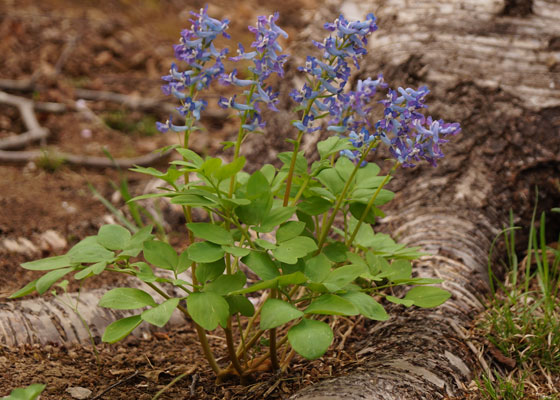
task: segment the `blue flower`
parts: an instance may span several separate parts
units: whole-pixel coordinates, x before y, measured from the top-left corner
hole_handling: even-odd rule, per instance
[[[430,91],[424,86],[416,90],[409,88],[400,88],[396,91],[390,90],[387,99],[380,102],[385,106],[384,117],[375,124],[378,137],[387,145],[394,158],[405,167],[414,167],[415,163],[424,160],[436,167],[437,160],[444,156],[440,146],[448,141],[445,137],[458,134],[461,129],[459,123],[446,123],[442,120],[433,121],[431,117],[426,118],[423,114],[419,112],[422,108],[426,108],[425,97]]]
[[[156,122],[156,126],[159,131],[163,133],[165,133],[169,131],[170,130],[177,133],[186,131],[188,128],[187,126],[175,125],[172,122],[172,117],[170,116],[168,120],[164,123]]]

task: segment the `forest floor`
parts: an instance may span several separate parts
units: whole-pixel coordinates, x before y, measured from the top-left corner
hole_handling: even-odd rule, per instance
[[[115,158],[137,157],[174,142],[175,137],[154,132],[155,121],[164,121],[168,115],[161,111],[139,111],[115,101],[87,100],[88,114],[75,106],[82,88],[166,101],[160,90],[160,76],[166,74],[173,60],[172,46],[187,23],[188,12],[204,5],[202,1],[113,0],[99,3],[67,0],[4,0],[0,5],[0,90],[40,102],[53,102],[65,105],[66,111],[59,113],[36,111],[39,123],[51,133],[45,140],[48,148],[77,155],[104,156],[106,150]],[[359,363],[360,340],[370,333],[371,323],[340,319],[332,321],[338,338],[324,358],[310,362],[295,357],[288,374],[280,376],[265,372],[246,387],[233,380],[215,385],[212,373],[202,355],[193,327],[189,325],[143,338],[131,337],[115,345],[96,343],[99,359],[89,344],[69,346],[27,344],[13,349],[0,343],[0,396],[7,395],[11,389],[35,383],[47,384],[41,399],[72,399],[69,388],[85,388],[91,391],[90,398],[121,399],[150,399],[181,375],[181,379],[165,390],[159,399],[284,399],[306,385],[342,372],[347,365]],[[96,233],[101,225],[111,221],[112,216],[102,204],[93,197],[88,185],[92,185],[106,198],[114,200],[116,208],[123,205],[111,183],[120,180],[119,172],[113,168],[93,168],[65,165],[47,155],[39,160],[15,163],[0,161],[0,307],[8,302],[7,296],[38,276],[35,272],[22,269],[19,264],[35,259],[61,254],[80,239]],[[210,7],[210,15],[231,19],[230,35],[250,45],[251,35],[246,29],[260,15],[280,11],[280,23],[292,36],[306,25],[301,15],[320,5],[319,0],[288,0],[272,4],[266,0],[216,0]],[[213,103],[209,106],[214,116],[203,120],[209,131],[193,145],[200,152],[214,155],[234,133],[234,127]],[[16,108],[2,106],[0,110],[0,141],[26,130]],[[118,285],[123,279],[116,277],[100,276],[85,283],[81,290]],[[123,171],[133,192],[141,193],[149,182],[146,176]],[[225,344],[218,336],[210,338],[211,344],[225,355]],[[180,233],[170,237],[171,242],[181,245]],[[16,90],[7,88],[15,82],[27,87]],[[33,143],[17,150],[30,150],[38,147]]]

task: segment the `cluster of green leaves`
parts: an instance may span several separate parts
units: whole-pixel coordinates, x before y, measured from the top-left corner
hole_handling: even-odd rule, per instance
[[[412,278],[411,260],[419,256],[418,249],[398,244],[388,235],[374,232],[372,226],[383,212],[377,207],[393,199],[393,193],[381,187],[389,177],[379,176],[380,168],[371,162],[361,169],[345,157],[334,157],[340,150],[353,147],[348,138],[332,137],[318,144],[320,159],[309,166],[303,154],[297,154],[290,197],[292,203],[285,206],[283,200],[292,152],[279,155],[285,166],[279,169],[267,164],[252,174],[242,171],[246,159],[239,157],[229,164],[216,157],[203,158],[189,149],[175,148],[183,159],[172,162],[165,173],[152,168],[135,167],[135,171],[160,178],[169,185],[165,192],[138,196],[134,200],[164,196],[187,211],[197,207],[204,209],[211,218],[205,222],[193,222],[189,217],[187,225],[192,241],[181,254],[164,241],[156,240],[149,225],[133,233],[118,225],[103,225],[98,233],[79,242],[65,255],[24,263],[25,269],[50,271],[13,294],[12,299],[36,291],[43,294],[56,282],[71,273],[79,280],[109,271],[134,275],[164,297],[160,304],[146,291],[136,288],[118,288],[108,291],[98,304],[103,307],[126,310],[141,309],[138,313],[112,323],[105,331],[102,340],[111,343],[122,339],[143,322],[164,327],[177,307],[208,332],[220,326],[227,329],[233,316],[260,317],[259,333],[289,324],[287,339],[294,350],[305,358],[314,359],[325,353],[334,338],[329,325],[321,319],[325,315],[362,315],[370,319],[382,321],[390,318],[375,297],[384,296],[389,301],[407,306],[436,307],[451,295],[440,288],[424,285],[442,282],[434,279]],[[401,299],[381,290],[400,285],[416,285]],[[248,296],[263,291],[271,292],[268,298],[257,311]],[[174,297],[160,287],[161,283],[175,285],[183,295]],[[180,274],[190,269],[192,281],[181,279]],[[341,219],[340,223],[327,225],[333,213]],[[247,285],[249,270],[253,278]],[[373,207],[367,209],[374,195]],[[183,181],[184,176],[197,177]]]

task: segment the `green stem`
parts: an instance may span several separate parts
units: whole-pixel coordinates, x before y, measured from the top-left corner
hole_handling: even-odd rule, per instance
[[[240,376],[243,376],[244,372],[243,368],[240,363],[238,357],[236,353],[233,337],[232,330],[231,318],[228,318],[227,326],[224,330],[226,338],[228,352],[230,359],[230,361],[234,368]]]
[[[341,206],[346,197],[348,190],[352,184],[355,176],[360,167],[361,164],[365,159],[370,150],[372,149],[376,142],[372,141],[367,148],[362,154],[359,160],[356,164],[350,176],[346,182],[343,188],[341,193],[338,197],[333,210],[329,218],[326,223],[323,223],[321,232],[318,243],[318,248],[317,253],[319,253],[328,235],[328,233]]]
[[[370,199],[358,222],[355,227],[351,236],[345,245],[351,246],[362,224],[369,212],[373,206],[375,201],[381,190],[384,186],[389,180],[394,172],[400,164],[399,162],[395,162],[394,166],[392,168],[386,176],[373,195]]]
[[[277,355],[277,345],[276,328],[271,328],[273,329],[269,329],[269,345],[271,362],[273,370],[274,371],[280,370],[280,366]],[[272,289],[270,298],[273,299],[277,297],[276,289]]]
[[[239,156],[241,146],[242,142],[245,137],[245,130],[243,127],[249,114],[254,111],[246,110],[241,118],[241,122],[240,124],[236,141],[234,148],[234,154],[233,161],[235,161]],[[230,178],[229,197],[231,198],[233,194],[236,179],[235,175]],[[256,85],[254,83],[250,89],[247,95],[247,103],[249,103],[256,89]],[[255,78],[255,76],[252,77]]]
[[[295,206],[297,202],[302,195],[309,183],[311,179],[311,176],[308,176],[303,184],[300,188],[298,192],[292,201],[291,205],[294,206]]]
[[[286,189],[283,202],[283,206],[287,206],[289,201],[294,171],[301,141],[304,133],[304,131],[299,131],[297,139],[294,144],[294,148],[291,160],[288,174],[286,184]]]

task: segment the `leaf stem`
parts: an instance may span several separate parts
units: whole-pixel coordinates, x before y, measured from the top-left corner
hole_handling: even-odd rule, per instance
[[[286,184],[286,190],[284,196],[283,205],[284,207],[288,205],[293,178],[297,157],[299,150],[304,131],[299,131],[297,139],[294,144],[294,148],[291,160],[288,174]]]
[[[361,164],[365,159],[370,150],[372,149],[376,142],[372,141],[368,146],[366,150],[362,153],[360,159],[356,164],[351,174],[337,199],[335,206],[327,222],[323,224],[321,232],[318,243],[318,248],[317,253],[319,253],[328,235],[328,233],[341,206],[351,185],[353,184],[354,177],[359,169]]]
[[[239,361],[238,357],[236,353],[235,348],[232,331],[231,317],[228,319],[227,326],[224,330],[226,338],[227,348],[231,363],[239,375],[240,376],[244,376],[244,370]]]
[[[375,201],[381,190],[384,186],[389,180],[394,172],[400,164],[399,162],[395,162],[395,163],[384,179],[378,187],[373,195],[370,199],[358,222],[355,227],[349,239],[346,244],[347,246],[351,246],[361,226],[367,215],[373,206]]]

